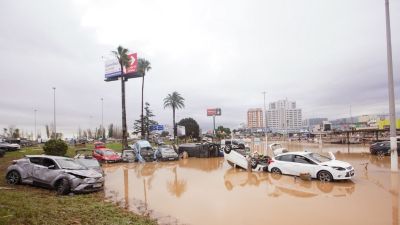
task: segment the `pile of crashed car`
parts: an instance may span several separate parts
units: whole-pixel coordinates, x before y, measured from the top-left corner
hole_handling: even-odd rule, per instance
[[[279,144],[271,144],[269,147],[274,156],[272,157],[260,155],[256,153],[250,153],[250,149],[242,143],[231,141],[227,141],[223,144],[208,143],[196,144],[185,144],[175,147],[161,143],[156,149],[147,140],[139,140],[120,153],[107,148],[103,142],[95,142],[92,150],[85,148],[76,149],[76,156],[72,158],[44,155],[27,155],[22,159],[14,160],[7,170],[6,179],[9,184],[18,184],[22,183],[51,188],[57,190],[57,194],[67,194],[71,192],[90,192],[100,190],[104,187],[104,173],[100,163],[127,162],[146,162],[179,160],[180,156],[204,158],[213,157],[224,157],[229,165],[251,171],[266,172],[299,176],[306,174],[311,178],[315,178],[325,182],[350,179],[354,176],[354,167],[348,163],[336,160],[332,153],[329,157],[319,154],[305,151],[301,152],[289,152]]]

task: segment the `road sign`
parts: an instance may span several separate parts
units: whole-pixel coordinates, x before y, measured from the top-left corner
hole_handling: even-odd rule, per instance
[[[150,128],[150,131],[163,131],[164,129],[164,125],[152,125],[148,128]]]

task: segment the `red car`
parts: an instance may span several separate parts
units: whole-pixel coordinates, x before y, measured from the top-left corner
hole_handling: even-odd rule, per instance
[[[110,149],[104,148],[93,149],[93,157],[97,159],[100,162],[107,162],[105,163],[112,162],[118,162],[122,160],[120,155],[117,154],[117,153]]]
[[[102,142],[95,142],[94,144],[94,148],[97,149],[102,149],[106,148],[105,144]]]

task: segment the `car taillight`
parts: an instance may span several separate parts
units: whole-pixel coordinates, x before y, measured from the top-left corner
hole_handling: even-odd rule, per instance
[[[275,162],[271,159],[269,159],[268,162],[268,164],[273,163],[271,162]]]

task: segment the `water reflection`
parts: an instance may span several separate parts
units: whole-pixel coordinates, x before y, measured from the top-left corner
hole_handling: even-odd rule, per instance
[[[173,169],[174,177],[173,181],[168,181],[167,184],[167,188],[170,193],[175,196],[179,198],[186,190],[186,180],[179,180],[178,177],[177,169],[176,167]]]
[[[352,181],[348,181],[325,183],[315,180],[309,181],[305,181],[295,177],[283,175],[266,173],[249,173],[242,170],[231,168],[226,171],[224,177],[224,183],[227,190],[230,191],[235,187],[258,186],[263,182],[267,183],[268,196],[275,197],[279,197],[283,195],[289,195],[295,197],[314,197],[320,195],[331,197],[343,197],[351,195],[355,189],[355,185]]]

